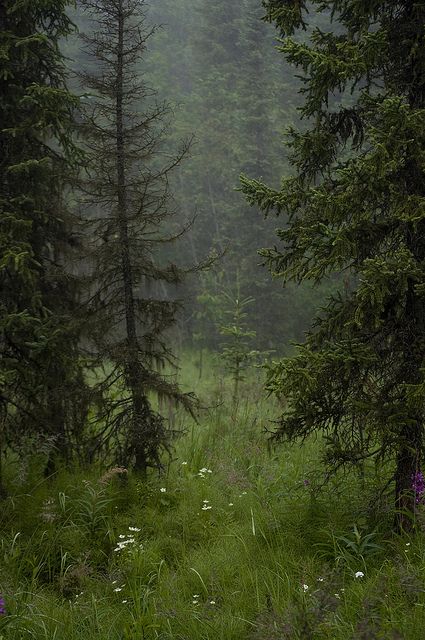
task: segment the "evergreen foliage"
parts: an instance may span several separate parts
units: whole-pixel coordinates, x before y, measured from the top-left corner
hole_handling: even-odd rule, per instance
[[[309,39],[296,39],[292,36],[309,22],[306,3],[295,0],[284,2],[272,0],[264,2],[268,19],[275,23],[282,37],[281,51],[303,76],[304,104],[300,113],[313,123],[309,129],[291,132],[289,147],[296,176],[284,178],[280,189],[274,189],[259,181],[241,178],[247,199],[267,213],[288,214],[288,224],[277,233],[283,247],[262,251],[271,269],[285,280],[321,282],[329,273],[345,271],[352,283],[329,300],[297,355],[269,367],[268,390],[288,400],[275,438],[293,440],[323,429],[328,441],[326,460],[333,469],[371,457],[378,462],[388,457],[394,461],[396,528],[409,528],[415,507],[412,483],[423,462],[423,432],[425,329],[424,320],[425,242],[424,214],[425,66],[424,45],[425,2],[332,0],[310,2],[309,12],[317,11],[329,20],[329,27],[310,29]],[[331,105],[331,97],[342,96],[341,105]],[[336,32],[331,25],[338,22],[340,26]]]
[[[44,434],[67,458],[71,442],[76,442],[85,414],[85,386],[79,359],[78,342],[80,327],[76,314],[78,307],[78,279],[64,268],[64,257],[77,242],[72,230],[72,219],[64,200],[65,190],[71,179],[78,156],[72,141],[73,115],[77,100],[66,89],[64,61],[58,47],[59,39],[70,33],[72,25],[66,14],[67,0],[19,1],[5,0],[0,7],[0,285],[0,401],[2,428],[0,455],[6,444],[15,448],[24,436]]]
[[[246,370],[258,361],[260,352],[252,348],[256,332],[248,328],[247,321],[247,308],[254,303],[254,298],[242,298],[238,276],[235,293],[223,292],[221,298],[225,323],[220,326],[220,334],[227,340],[222,344],[221,356],[227,371],[231,376],[233,385],[232,402],[235,411],[238,407],[240,395],[240,385],[246,378]]]
[[[94,325],[94,338],[101,362],[112,367],[103,383],[108,397],[107,405],[102,414],[102,439],[95,435],[94,446],[113,444],[120,464],[131,465],[144,474],[148,467],[161,467],[160,454],[168,446],[170,435],[165,419],[153,407],[150,394],[193,410],[193,395],[181,393],[177,385],[159,371],[167,363],[173,363],[173,356],[163,335],[174,322],[179,303],[175,298],[175,289],[185,272],[172,263],[161,264],[158,252],[162,245],[176,239],[170,231],[170,219],[175,212],[168,185],[169,175],[186,153],[186,143],[174,156],[161,146],[170,111],[167,104],[154,101],[155,93],[147,84],[142,71],[143,54],[153,29],[147,26],[144,3],[134,0],[119,0],[112,4],[107,0],[85,0],[82,4],[87,12],[93,30],[82,36],[86,50],[92,59],[91,70],[79,76],[90,93],[87,97],[81,131],[87,146],[88,166],[82,189],[86,208],[92,207],[89,222],[91,237],[89,259],[92,266],[92,293],[89,305]]]

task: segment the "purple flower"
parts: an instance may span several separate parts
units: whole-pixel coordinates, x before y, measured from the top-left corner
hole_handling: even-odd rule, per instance
[[[305,485],[303,486],[308,486],[310,485],[310,481],[308,479],[304,479],[303,484]]]
[[[5,615],[6,615],[5,601],[3,597],[4,596],[0,596],[0,616]]]
[[[416,502],[418,504],[424,502],[425,484],[425,479],[423,473],[419,471],[412,475],[412,488],[415,494]]]

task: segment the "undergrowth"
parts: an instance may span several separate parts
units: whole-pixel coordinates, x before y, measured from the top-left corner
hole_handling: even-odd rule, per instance
[[[210,361],[206,378],[198,381],[194,361],[185,365],[187,388],[196,385],[204,407],[198,424],[179,416],[185,434],[176,442],[173,457],[163,475],[144,482],[121,469],[103,470],[96,468],[62,471],[49,480],[40,481],[36,461],[22,482],[17,484],[13,464],[9,469],[10,496],[1,504],[0,593],[4,596],[6,615],[0,617],[0,638],[10,640],[42,639],[73,640],[247,640],[322,639],[334,640],[389,639],[422,640],[425,623],[425,544],[420,525],[414,537],[402,538],[391,534],[390,506],[377,491],[383,480],[370,468],[333,479],[321,488],[320,441],[307,441],[303,447],[285,445],[269,451],[264,427],[271,428],[277,409],[271,400],[264,397],[255,375],[246,385],[238,409],[230,408],[228,388]]]

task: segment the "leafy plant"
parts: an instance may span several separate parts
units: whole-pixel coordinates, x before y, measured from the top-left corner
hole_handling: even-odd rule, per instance
[[[375,542],[380,532],[374,530],[368,533],[354,524],[352,531],[349,534],[337,536],[332,532],[326,531],[329,541],[314,545],[319,549],[319,555],[333,560],[337,565],[343,565],[353,570],[358,569],[360,562],[363,568],[367,568],[367,560],[378,553],[383,550],[383,547]]]

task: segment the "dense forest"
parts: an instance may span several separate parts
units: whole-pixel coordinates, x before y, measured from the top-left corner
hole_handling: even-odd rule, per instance
[[[423,476],[425,376],[425,192],[425,2],[421,0],[150,0],[1,0],[0,19],[0,639],[127,640],[422,639],[425,626],[425,481]]]

